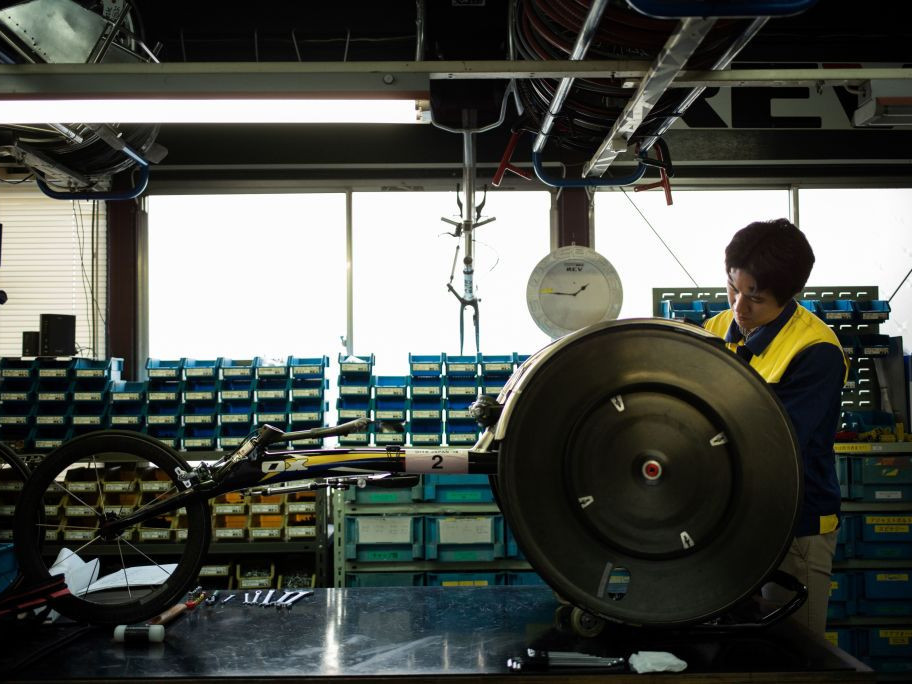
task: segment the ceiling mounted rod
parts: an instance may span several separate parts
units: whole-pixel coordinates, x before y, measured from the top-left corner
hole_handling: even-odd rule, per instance
[[[570,61],[579,61],[583,59],[591,43],[600,22],[605,8],[608,4],[607,0],[594,0],[592,4],[572,50]],[[560,111],[574,81],[574,77],[565,77],[560,81],[550,105],[548,113],[542,121],[539,132],[533,144],[533,152],[541,153],[544,148],[555,118]]]
[[[719,71],[728,68],[737,55],[763,27],[768,22],[768,17],[757,17],[751,23],[729,48],[716,61],[710,70]],[[653,135],[643,140],[640,147],[641,150],[649,150],[660,136],[664,134],[673,124],[699,97],[705,90],[707,86],[698,86],[693,88],[676,108],[672,114],[658,127]]]
[[[583,176],[601,176],[619,154],[627,150],[627,141],[642,123],[685,65],[715,23],[715,19],[687,18],[680,21],[676,29],[668,39],[644,78],[618,118],[604,141],[590,160],[583,166]]]

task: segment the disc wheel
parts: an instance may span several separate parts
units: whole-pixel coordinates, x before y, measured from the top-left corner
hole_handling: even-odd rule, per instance
[[[801,499],[801,464],[789,422],[778,400],[758,374],[702,331],[679,323],[643,320],[604,324],[568,338],[530,374],[518,393],[499,454],[498,488],[502,508],[523,552],[542,577],[562,596],[591,614],[632,625],[678,626],[712,619],[754,592],[780,563],[791,541]]]
[[[65,574],[71,594],[54,602],[55,609],[72,619],[100,624],[129,624],[149,619],[177,603],[197,578],[210,542],[210,512],[206,499],[188,501],[181,509],[154,517],[115,533],[105,533],[103,527],[127,514],[173,497],[185,487],[178,481],[177,468],[188,470],[188,465],[177,453],[151,437],[131,432],[107,431],[88,434],[70,441],[51,452],[33,472],[22,493],[14,521],[14,541],[21,571],[29,582],[47,581],[51,575]]]

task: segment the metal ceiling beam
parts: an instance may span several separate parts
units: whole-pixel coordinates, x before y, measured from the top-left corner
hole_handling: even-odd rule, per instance
[[[227,62],[221,63],[51,64],[0,65],[0,98],[133,97],[373,97],[419,99],[426,97],[430,80],[459,79],[530,79],[575,77],[622,79],[629,88],[636,88],[652,66],[644,61],[587,60],[583,61],[504,61],[250,63]],[[843,68],[829,69],[799,68],[795,69],[743,69],[719,71],[681,71],[673,80],[672,87],[701,87],[859,85],[868,80],[912,80],[912,68]]]

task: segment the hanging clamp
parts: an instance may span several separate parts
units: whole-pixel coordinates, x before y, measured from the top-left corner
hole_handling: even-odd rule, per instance
[[[660,177],[659,181],[634,186],[634,191],[636,192],[648,190],[660,187],[664,189],[666,203],[669,207],[673,204],[669,178],[674,176],[674,171],[669,151],[667,146],[663,139],[657,138],[654,146],[656,150],[657,158],[654,159],[645,154],[640,155],[639,145],[637,148],[637,153],[642,164],[659,169]]]

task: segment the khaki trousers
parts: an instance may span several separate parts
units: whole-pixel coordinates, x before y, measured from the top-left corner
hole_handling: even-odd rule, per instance
[[[779,568],[785,572],[795,577],[808,588],[808,598],[804,605],[793,614],[791,618],[803,624],[816,634],[823,635],[825,631],[832,565],[836,544],[837,531],[828,533],[794,538],[788,553]],[[794,594],[776,585],[770,583],[763,587],[762,594],[765,599],[780,604],[787,602]]]

